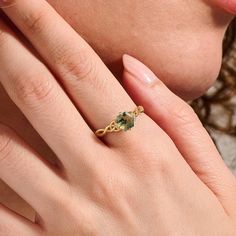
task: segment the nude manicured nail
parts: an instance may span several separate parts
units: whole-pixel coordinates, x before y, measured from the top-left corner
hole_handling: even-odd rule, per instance
[[[138,79],[143,83],[150,86],[154,84],[158,81],[158,79],[152,71],[146,66],[141,62],[133,57],[126,54],[124,54],[123,57],[123,62],[125,70],[133,76]]]

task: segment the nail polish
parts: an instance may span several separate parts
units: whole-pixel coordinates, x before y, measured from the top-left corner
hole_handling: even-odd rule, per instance
[[[155,84],[158,80],[158,79],[154,73],[145,65],[141,62],[135,58],[129,55],[125,54],[123,56],[123,62],[125,70],[133,76],[139,80],[146,85],[151,86]]]

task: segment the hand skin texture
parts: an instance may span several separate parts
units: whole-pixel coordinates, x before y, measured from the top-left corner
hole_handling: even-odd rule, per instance
[[[218,74],[220,68],[221,62],[222,40],[226,29],[232,18],[231,14],[224,10],[227,0],[173,0],[169,1],[163,0],[123,0],[119,1],[115,0],[49,0],[48,2],[70,23],[77,32],[86,39],[113,72],[117,78],[121,77],[123,69],[121,57],[125,52],[134,56],[148,65],[169,88],[183,98],[189,100],[197,97],[203,94],[215,80]]]
[[[33,207],[37,213],[36,221],[37,226],[12,212],[2,205],[0,209],[0,235],[91,235],[235,235],[235,179],[224,164],[207,134],[189,106],[171,92],[167,88],[160,80],[155,80],[148,84],[138,81],[138,77],[155,78],[153,74],[138,62],[128,56],[124,57],[125,70],[123,80],[123,84],[130,97],[126,93],[93,51],[44,1],[18,1],[10,7],[4,8],[4,12],[31,42],[34,48],[31,52],[19,42],[21,41],[2,20],[0,24],[0,58],[1,82],[13,101],[9,101],[6,93],[1,93],[4,102],[1,106],[1,121],[15,128],[31,146],[30,147],[10,129],[1,124],[0,131],[0,178]],[[80,32],[99,53],[108,66],[115,63],[124,51],[135,54],[150,66],[169,87],[168,74],[175,66],[176,76],[170,77],[178,94],[184,98],[190,97],[186,84],[200,83],[191,89],[194,94],[207,87],[204,80],[200,81],[184,73],[177,75],[182,61],[175,58],[180,64],[169,64],[164,73],[163,62],[173,51],[159,53],[155,67],[150,64],[155,53],[148,51],[147,45],[136,52],[130,43],[130,51],[116,41],[115,37],[107,38],[107,45],[114,45],[111,55],[99,48],[100,43],[91,42],[94,37],[88,38],[91,30]],[[91,130],[103,127],[121,110],[134,108],[134,103],[144,105],[147,114],[140,117],[136,127],[129,133],[111,134],[101,141],[95,138]],[[222,11],[219,4],[215,3],[211,5],[202,2],[199,6],[205,6],[206,13],[212,8],[220,21],[210,24],[212,29],[212,51],[219,53],[223,34],[231,16]],[[32,219],[35,215],[22,202],[20,206],[9,205],[14,209]],[[53,154],[35,133],[22,115],[21,110],[55,154]],[[200,68],[209,76],[209,68],[217,73],[218,68],[211,65]],[[73,105],[56,81],[61,83],[74,103]],[[210,54],[211,48],[208,43],[207,50],[203,50],[205,57]],[[47,158],[57,166],[46,163],[41,158]],[[72,26],[79,25],[68,18]],[[188,53],[187,43],[182,53]],[[114,74],[119,74],[118,67],[113,70]],[[141,38],[135,36],[137,46]],[[183,64],[190,59],[183,56]],[[192,66],[198,68],[192,57]],[[2,194],[1,203],[7,201]],[[13,102],[20,108],[15,111]],[[54,156],[58,158],[58,162],[52,161]],[[175,45],[177,49],[178,41],[176,36]],[[167,46],[162,43],[163,50]],[[12,201],[15,196],[10,194]],[[89,126],[83,121],[83,116]],[[11,116],[13,111],[16,116]]]
[[[192,99],[202,94],[214,81],[218,73],[221,62],[222,41],[224,33],[235,11],[235,1],[211,0],[173,0],[169,1],[163,0],[123,0],[119,1],[115,0],[49,0],[49,2],[66,20],[94,49],[117,78],[122,81],[123,64],[121,59],[124,52],[132,55],[147,64],[171,90],[186,100]],[[0,121],[12,127],[45,158],[49,160],[55,160],[54,155],[34,130],[21,112],[10,99],[0,84]],[[32,210],[8,188],[5,184],[0,182],[0,201],[19,212],[32,218],[33,214]],[[6,19],[1,18],[6,24]]]

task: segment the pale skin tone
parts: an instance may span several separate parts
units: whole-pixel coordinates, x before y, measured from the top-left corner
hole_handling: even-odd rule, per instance
[[[2,9],[5,13],[32,44],[33,51],[29,50],[14,33],[10,27],[1,20],[0,25],[0,66],[1,76],[0,80],[6,92],[54,153],[55,158],[36,137],[23,128],[18,133],[25,133],[26,140],[34,139],[32,147],[19,135],[6,125],[0,125],[0,179],[26,201],[37,213],[34,223],[2,205],[0,207],[0,235],[8,236],[15,235],[144,235],[236,235],[236,179],[227,168],[207,133],[190,107],[180,98],[173,93],[159,79],[148,85],[139,81],[126,69],[123,76],[123,88],[99,57],[100,55],[109,67],[111,60],[106,53],[97,55],[93,50],[47,2],[42,0],[15,0],[13,6]],[[138,117],[136,127],[127,133],[122,132],[108,135],[101,140],[94,135],[94,130],[105,126],[122,110],[134,110],[135,104],[143,104],[146,113]],[[201,58],[209,57],[219,45],[231,17],[216,0],[212,6],[215,18],[222,19],[214,32],[212,52],[204,53]],[[187,82],[186,78],[181,76],[173,64],[168,73],[160,72],[164,82],[171,87],[169,77],[175,69],[177,77],[174,81],[177,93],[184,98],[191,98],[191,91],[176,86],[183,80]],[[219,67],[207,71],[205,66],[198,74],[214,77]],[[151,65],[155,62],[144,53],[144,60],[157,74],[158,70]],[[191,90],[195,95],[199,93],[199,80]],[[210,5],[200,2],[199,7],[208,12]],[[202,93],[210,83],[204,80],[200,89]],[[43,159],[56,159],[53,165]],[[14,120],[5,119],[7,124],[15,124]],[[211,28],[213,20],[209,18],[207,26]],[[189,61],[184,59],[180,62],[187,65]],[[196,69],[203,66],[195,63]],[[33,216],[29,212],[24,215]],[[116,43],[110,37],[110,42]],[[119,69],[114,69],[115,74]]]

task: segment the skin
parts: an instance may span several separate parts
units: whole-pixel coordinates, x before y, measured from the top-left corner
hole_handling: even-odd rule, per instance
[[[91,45],[117,77],[120,78],[123,70],[121,59],[122,54],[127,53],[136,57],[142,61],[151,68],[168,87],[180,96],[188,100],[201,96],[214,82],[220,69],[222,40],[228,24],[232,17],[211,1],[192,1],[178,0],[172,1],[154,0],[150,0],[145,3],[141,0],[121,1],[86,1],[80,0],[74,1],[70,0],[68,1],[48,0],[58,11]]]
[[[130,235],[136,235],[139,231],[155,235],[157,227],[159,235],[172,235],[172,229],[180,234],[195,235],[209,235],[209,232],[230,235],[234,233],[235,207],[233,200],[236,196],[235,180],[225,166],[210,139],[189,107],[171,92],[159,80],[156,86],[146,87],[132,81],[130,74],[125,72],[123,82],[125,87],[134,101],[156,109],[146,109],[151,120],[144,114],[143,125],[149,132],[140,134],[138,129],[129,135],[121,135],[122,143],[117,142],[117,135],[105,139],[105,144],[90,139],[89,130],[80,116],[80,125],[68,117],[77,116],[67,96],[61,92],[60,101],[50,107],[50,99],[45,103],[41,98],[45,96],[38,90],[29,96],[29,90],[23,78],[45,77],[59,90],[52,75],[35,56],[31,54],[15,41],[7,37],[11,33],[6,25],[1,22],[1,30],[7,33],[6,43],[2,43],[1,56],[4,60],[1,64],[1,82],[15,104],[19,106],[20,110],[15,110],[15,106],[9,99],[5,92],[3,96],[1,121],[15,128],[40,156],[58,164],[53,155],[38,136],[34,132],[22,115],[21,110],[55,153],[60,162],[59,178],[40,161],[38,156],[5,126],[1,127],[1,145],[5,148],[4,141],[9,137],[12,141],[9,149],[2,148],[0,178],[26,200],[37,212],[37,222],[41,229],[15,216],[7,209],[1,208],[2,227],[10,232],[8,225],[16,225],[10,230],[25,233],[53,235],[64,232],[64,225],[69,225],[67,235],[76,235],[75,232],[85,235],[89,232],[100,234],[106,230],[107,234],[118,235],[127,232],[130,227]],[[70,12],[65,18],[93,47],[108,66],[121,80],[120,57],[125,52],[134,55],[145,63],[175,92],[180,96],[187,99],[198,96],[213,82],[219,70],[222,38],[227,25],[232,17],[215,4],[200,2],[191,4],[192,12],[185,1],[174,1],[170,7],[161,1],[155,1],[142,12],[143,16],[138,14],[143,7],[143,1],[134,9],[131,3],[122,5],[126,10],[117,13],[110,25],[104,26],[107,17],[117,9],[116,2],[103,6],[97,15],[92,11],[92,19],[88,18],[87,6],[81,3],[76,16],[72,11],[77,8],[71,4],[71,10],[58,1],[50,2],[61,14],[63,9],[68,9],[63,13]],[[82,58],[75,53],[63,59],[49,52],[51,47],[44,51],[49,41],[52,45],[73,45],[73,49],[69,47],[63,48],[61,56],[71,51],[80,50],[84,42],[52,10],[43,1],[33,2],[38,8],[28,1],[21,1],[21,3],[3,10],[34,45],[35,50],[46,60],[46,64],[58,73],[59,80],[64,80],[64,86],[76,102],[77,107],[95,128],[104,127],[104,113],[107,118],[121,110],[126,103],[131,109],[134,104],[107,69],[87,45],[83,46],[88,53]],[[44,16],[46,22],[58,22],[62,29],[52,27],[44,32],[31,25],[41,12],[50,12]],[[82,207],[77,193],[81,194],[79,186],[83,186],[86,192],[83,200],[88,209],[83,209],[83,215],[91,214],[91,218],[86,219],[81,223],[75,205]],[[74,127],[84,131],[85,141],[79,144],[86,149],[76,154],[74,145],[80,141],[78,134],[70,131]],[[92,121],[91,110],[96,110],[98,99],[102,99],[103,113],[98,115],[98,124]],[[116,198],[122,189],[121,200],[129,198],[133,203],[129,206],[132,216],[126,212],[122,201],[117,205]],[[11,206],[29,217],[34,218],[33,212],[23,203],[19,206]],[[109,183],[106,179],[107,175],[119,180],[118,189],[109,188]],[[93,152],[103,153],[98,159],[104,157],[99,163],[93,155],[88,155],[88,142],[93,148]],[[93,208],[96,204],[102,205],[113,217],[102,217],[104,213]],[[93,70],[86,70],[87,65],[82,62],[96,61],[97,71],[93,74]],[[60,218],[61,225],[51,219],[57,209],[59,216],[68,215],[68,219]],[[137,145],[133,144],[135,139],[139,143],[148,143],[141,148],[136,160],[134,156]],[[128,14],[130,8],[137,13],[137,25],[133,26],[134,19]],[[147,14],[154,5],[158,9],[163,9],[158,15]],[[26,158],[24,166],[15,158],[21,154],[23,149],[27,151],[21,158]],[[63,135],[68,134],[66,143],[60,143],[61,138],[56,135],[60,130]],[[98,215],[101,219],[101,225],[92,227],[86,222],[95,222]],[[60,120],[61,105],[70,116]],[[143,196],[145,201],[137,196],[136,192],[142,192],[144,187],[149,194]],[[190,135],[189,141],[179,133],[189,134],[195,129],[198,135]],[[117,94],[121,99],[116,109],[112,111]],[[111,78],[110,86],[101,83],[102,78]],[[147,26],[146,21],[155,16],[155,24]],[[115,32],[118,21],[125,28],[121,31]],[[55,191],[44,189],[52,183],[55,183]],[[16,60],[18,51],[22,52],[24,60]],[[82,87],[85,92],[78,88],[77,81],[85,81]],[[66,75],[70,78],[82,78],[85,80],[72,80],[65,82]],[[195,191],[198,201],[192,195],[192,186],[196,187]],[[94,183],[98,184],[98,191],[92,191],[95,186],[88,187]],[[70,188],[74,197],[72,201],[66,186]],[[95,86],[88,86],[91,81],[90,77],[96,81]],[[86,169],[78,168],[86,159]],[[92,181],[84,185],[86,174]],[[38,84],[39,80],[28,82],[32,86]],[[109,104],[105,103],[106,92],[110,99]],[[187,213],[188,209],[187,201],[194,209]],[[50,203],[53,207],[47,210],[45,203]],[[25,66],[32,62],[32,71]],[[67,123],[58,130],[57,124]],[[105,49],[101,43],[105,39],[107,43]],[[205,164],[205,158],[208,154],[211,158]],[[111,98],[110,88],[114,89],[114,94]],[[91,27],[86,26],[84,22],[91,22]],[[181,132],[176,131],[176,124],[180,127]],[[32,169],[32,165],[36,169],[37,177]],[[77,173],[85,173],[84,179]],[[176,24],[171,31],[168,26]],[[75,168],[74,161],[80,157]],[[187,209],[182,214],[178,209]],[[31,16],[28,21],[23,15]],[[16,68],[22,69],[22,76]],[[164,111],[159,103],[168,109]],[[164,196],[158,196],[161,189]],[[22,89],[17,94],[17,86]],[[173,116],[177,123],[173,126]],[[23,74],[29,71],[36,74]],[[98,11],[100,4],[94,7]],[[124,149],[124,143],[130,147]],[[62,204],[66,200],[68,207]],[[164,223],[167,218],[170,225]],[[131,35],[136,40],[130,41]],[[107,143],[112,148],[107,150]],[[93,1],[86,4],[97,4]],[[169,10],[167,15],[164,6]],[[103,190],[108,191],[105,197]],[[124,218],[116,217],[117,213]],[[155,41],[157,33],[160,37]],[[156,97],[160,103],[154,102]],[[44,197],[41,192],[48,193]],[[29,211],[22,210],[25,206]],[[92,24],[93,19],[98,24]],[[191,145],[190,150],[184,150]],[[38,189],[32,187],[38,184]],[[136,211],[136,205],[141,206]],[[79,64],[78,70],[74,65]],[[163,146],[168,147],[162,151]],[[85,94],[90,94],[90,99]],[[183,219],[180,223],[177,219]],[[167,161],[163,158],[168,156]]]

